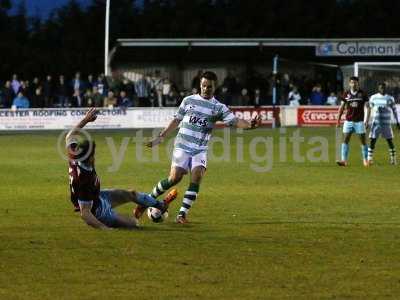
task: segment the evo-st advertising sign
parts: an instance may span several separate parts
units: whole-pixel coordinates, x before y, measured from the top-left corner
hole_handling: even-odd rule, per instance
[[[400,42],[368,42],[346,41],[339,42],[329,42],[321,43],[316,46],[316,56],[345,56],[349,57],[366,56],[400,56]]]

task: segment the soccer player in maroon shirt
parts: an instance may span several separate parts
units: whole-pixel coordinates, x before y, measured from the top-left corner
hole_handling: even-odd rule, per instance
[[[361,143],[361,149],[364,166],[368,166],[368,148],[366,138],[366,130],[364,122],[364,109],[368,101],[368,97],[359,87],[359,81],[358,77],[351,77],[349,81],[349,90],[344,92],[338,114],[337,127],[340,127],[340,120],[345,110],[346,112],[346,120],[343,125],[344,140],[341,146],[341,160],[336,162],[340,166],[348,166],[349,148],[349,143],[353,132],[359,135]]]
[[[144,193],[140,193],[133,190],[110,189],[100,190],[100,181],[95,169],[95,150],[96,146],[94,142],[86,139],[82,141],[78,141],[78,137],[80,131],[87,123],[94,122],[97,117],[97,112],[95,108],[91,108],[77,126],[72,129],[66,136],[66,142],[69,158],[69,169],[71,200],[76,211],[80,211],[82,219],[89,225],[95,228],[102,229],[120,228],[131,229],[138,227],[137,217],[138,217],[136,210],[134,216],[124,216],[116,213],[112,208],[127,203],[135,203],[143,207],[155,207],[159,209],[163,212],[168,208],[169,203],[177,197],[177,192],[174,188],[163,201],[158,201],[152,197]]]

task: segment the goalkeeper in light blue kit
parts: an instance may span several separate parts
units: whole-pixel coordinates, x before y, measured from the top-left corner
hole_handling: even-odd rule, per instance
[[[393,113],[398,128],[400,129],[400,127],[395,104],[395,99],[390,95],[386,93],[386,87],[385,83],[378,83],[378,92],[370,97],[369,104],[367,111],[366,126],[368,129],[370,116],[372,110],[372,123],[369,137],[370,139],[370,145],[368,151],[368,160],[371,165],[373,162],[373,155],[376,143],[379,136],[382,135],[387,141],[389,148],[390,164],[394,165],[397,164],[396,159],[396,151],[393,142],[393,133],[391,125],[391,114]]]

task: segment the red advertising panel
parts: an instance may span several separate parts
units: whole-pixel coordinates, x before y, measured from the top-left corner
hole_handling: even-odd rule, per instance
[[[338,114],[338,107],[327,107],[320,106],[316,107],[299,107],[297,111],[298,122],[298,126],[329,126],[336,125]],[[345,113],[342,117],[342,123],[345,119]]]

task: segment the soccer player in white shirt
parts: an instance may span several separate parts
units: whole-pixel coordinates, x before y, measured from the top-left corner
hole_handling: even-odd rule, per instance
[[[173,186],[180,182],[184,175],[190,172],[191,176],[189,188],[185,193],[182,205],[176,219],[177,223],[183,224],[187,222],[187,215],[198,194],[201,180],[205,173],[207,162],[207,144],[211,137],[211,133],[215,123],[218,121],[222,121],[227,125],[245,129],[253,129],[258,127],[261,120],[260,116],[253,118],[250,122],[238,118],[229,110],[227,106],[221,103],[214,97],[217,81],[217,77],[215,73],[211,72],[206,72],[201,76],[200,87],[200,94],[196,94],[186,97],[182,102],[174,118],[165,129],[161,132],[159,136],[146,145],[152,148],[159,143],[179,126],[179,131],[176,138],[171,167],[169,177],[158,182],[153,189],[151,194],[155,199]],[[141,209],[139,206],[136,211]],[[136,213],[137,218],[140,215]]]
[[[395,99],[386,93],[386,87],[385,83],[378,83],[378,92],[370,97],[369,104],[367,111],[366,126],[368,129],[370,116],[372,110],[372,123],[369,137],[370,139],[370,145],[368,151],[368,160],[371,165],[373,162],[373,154],[378,137],[381,135],[386,139],[389,147],[390,164],[395,165],[396,163],[396,151],[393,142],[393,133],[391,125],[391,114],[393,113],[398,129],[400,127],[395,104]]]

